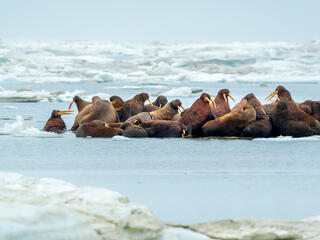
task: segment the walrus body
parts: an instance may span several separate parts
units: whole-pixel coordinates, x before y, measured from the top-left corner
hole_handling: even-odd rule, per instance
[[[279,135],[288,136],[298,137],[309,136],[316,134],[320,134],[320,124],[318,120],[302,110],[300,108],[292,98],[290,93],[287,89],[280,85],[276,89],[276,90],[267,97],[270,99],[277,94],[279,100],[280,100],[273,111],[270,116],[270,120],[272,123],[273,127]]]
[[[99,120],[106,123],[119,122],[119,119],[117,113],[111,103],[96,96],[92,98],[92,104],[89,104],[84,107],[81,112],[79,112],[71,129],[73,131],[74,131],[78,128],[80,124],[87,122],[89,122],[95,120]]]
[[[270,136],[272,131],[272,125],[267,116],[264,110],[260,101],[256,98],[254,94],[251,94],[253,93],[247,95],[243,98],[247,100],[247,104],[249,104],[253,107],[256,112],[256,121],[254,121],[250,123],[242,130],[241,135],[243,137],[251,137],[255,138],[259,137],[263,137],[265,138]]]
[[[178,138],[182,136],[185,129],[183,125],[182,124],[175,121],[167,120],[153,120],[141,123],[141,127],[143,127],[146,131],[149,137],[168,138]]]
[[[80,125],[76,132],[76,136],[79,137],[88,137],[88,136],[96,138],[109,138],[119,134],[123,131],[121,130],[123,129],[117,128],[108,127],[106,123],[102,121],[98,120],[92,120],[94,121],[86,122]]]
[[[138,125],[134,124],[130,122],[125,122],[125,123],[121,125],[121,129],[123,129],[123,131],[120,135],[131,138],[143,138],[148,137],[148,135],[145,129]],[[137,120],[136,122],[140,122],[136,124],[141,124],[141,123],[140,119],[139,121]]]
[[[202,129],[204,137],[205,136],[240,136],[241,133],[245,126],[252,122],[256,120],[256,113],[253,107],[249,104],[247,104],[247,100],[243,100],[235,106],[231,111],[231,112],[219,118],[212,120],[208,121],[207,123],[203,125]]]
[[[270,117],[273,126],[279,135],[288,136],[298,137],[309,136],[316,134],[320,134],[320,126],[319,122],[313,117],[301,110],[295,102],[290,101],[287,99],[281,99],[272,113]]]
[[[65,114],[69,114],[72,112],[67,110],[66,111],[62,111],[54,110],[53,111],[51,114],[51,116],[46,123],[43,129],[45,131],[50,132],[61,133],[65,131],[66,130],[66,126],[65,123],[61,117],[61,115]]]
[[[302,103],[298,104],[299,108],[308,114],[312,116],[318,120],[319,122],[320,120],[320,101],[314,101],[308,100]]]
[[[203,134],[202,133],[201,127],[208,121],[214,119],[215,117],[213,114],[212,100],[209,94],[205,93],[202,93],[199,99],[198,99],[193,103],[191,107],[181,114],[181,116],[179,120],[179,122],[186,126],[187,128],[188,135],[192,135],[194,137],[199,137]]]

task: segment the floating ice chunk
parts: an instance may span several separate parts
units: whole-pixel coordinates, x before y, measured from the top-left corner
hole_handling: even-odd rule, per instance
[[[194,94],[199,93],[203,91],[202,89],[198,89],[187,87],[177,87],[179,88],[174,88],[160,94],[162,95],[172,97],[181,97],[190,96]]]
[[[61,136],[63,135],[54,133],[46,132],[41,131],[33,127],[29,126],[24,123],[24,119],[20,116],[16,116],[16,122],[12,123],[6,123],[5,122],[4,127],[0,128],[0,135],[9,135],[23,137],[45,137],[43,138],[52,137],[63,137]]]
[[[132,139],[123,136],[119,136],[117,135],[112,137],[112,141],[129,141]]]

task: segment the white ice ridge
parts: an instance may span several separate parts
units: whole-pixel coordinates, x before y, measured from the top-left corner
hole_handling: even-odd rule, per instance
[[[129,202],[128,198],[118,193],[106,189],[87,187],[79,188],[67,182],[54,179],[27,177],[19,174],[0,172],[0,239],[21,240],[41,239],[52,240],[66,239],[71,240],[155,240],[190,240],[229,239],[250,240],[258,239],[275,240],[279,239],[286,240],[302,239],[315,240],[320,239],[320,217],[315,217],[295,222],[276,220],[233,220],[213,222],[184,226],[164,223],[155,218],[147,207]]]
[[[47,102],[70,102],[75,95],[78,95],[87,101],[91,101],[93,96],[99,96],[105,99],[109,99],[110,95],[105,93],[88,94],[84,91],[77,90],[73,91],[69,91],[57,90],[52,92],[45,90],[32,90],[32,88],[28,87],[15,90],[7,90],[1,87],[0,88],[0,102],[40,102],[38,101]]]
[[[221,81],[276,82],[280,80],[284,82],[320,82],[320,41],[314,41],[303,43],[275,42],[227,43],[184,43],[168,44],[156,42],[143,44],[94,41],[7,41],[3,40],[0,46],[0,81],[12,80],[26,82],[66,82],[70,83],[87,82],[93,82],[128,81],[144,83],[174,82]]]

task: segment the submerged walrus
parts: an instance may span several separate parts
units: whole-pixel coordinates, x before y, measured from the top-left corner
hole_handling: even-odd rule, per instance
[[[119,122],[119,119],[117,113],[112,105],[109,101],[101,99],[100,97],[96,96],[95,95],[92,99],[92,104],[89,104],[84,107],[81,112],[79,112],[75,119],[74,123],[71,129],[72,131],[76,131],[80,124],[84,123],[85,122],[89,122],[95,120],[100,120],[107,123]]]
[[[178,122],[169,120],[150,120],[152,121],[148,121],[141,123],[141,127],[145,129],[149,137],[168,138],[178,138],[184,135],[186,128],[184,125]]]
[[[216,118],[218,118],[230,112],[229,100],[229,96],[234,102],[236,102],[234,98],[231,95],[229,90],[227,89],[221,89],[218,93],[214,100],[216,106],[213,110],[213,114],[214,114]]]
[[[204,137],[205,136],[240,136],[241,133],[245,126],[252,122],[256,120],[256,113],[253,107],[249,104],[247,104],[247,100],[244,99],[234,107],[231,112],[219,118],[212,120],[208,121],[207,123],[203,125],[202,129]]]
[[[50,132],[61,133],[65,131],[66,130],[66,126],[65,123],[61,117],[61,115],[74,113],[73,112],[73,111],[66,110],[62,111],[57,110],[53,110],[51,114],[51,116],[46,123],[43,129],[45,131]]]
[[[76,136],[79,137],[88,137],[88,136],[96,138],[107,138],[112,137],[116,135],[118,135],[122,133],[122,129],[118,128],[109,127],[108,124],[102,121],[98,120],[94,120],[92,121],[86,122],[80,125],[76,132]]]
[[[256,98],[254,94],[251,94],[253,93],[247,95],[243,98],[247,100],[247,104],[249,104],[253,107],[256,112],[256,121],[254,121],[250,123],[243,129],[241,133],[241,137],[252,137],[256,138],[259,137],[263,137],[265,138],[270,136],[272,131],[272,125],[267,116],[264,110],[260,101]]]
[[[278,86],[276,90],[267,97],[270,99],[277,94],[279,101],[270,116],[270,120],[272,123],[273,127],[279,135],[296,137],[309,136],[316,134],[320,134],[320,124],[318,120],[305,112],[299,108],[299,107],[292,98],[290,92],[282,86]]]
[[[213,114],[213,110],[215,102],[211,99],[210,95],[206,93],[202,93],[199,99],[198,99],[193,103],[191,107],[184,112],[179,120],[179,122],[186,126],[188,134],[189,135],[191,135],[195,137],[199,137],[203,134],[202,133],[201,127],[208,121],[214,119],[215,117]]]

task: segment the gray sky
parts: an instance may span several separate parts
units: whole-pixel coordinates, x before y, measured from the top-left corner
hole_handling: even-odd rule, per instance
[[[320,38],[320,0],[266,0],[262,1],[256,0],[197,0],[192,1],[184,0],[90,0],[1,0],[0,17],[0,39],[50,39],[85,40],[148,41],[165,41],[174,42],[178,41],[195,42],[201,42],[216,41],[220,42],[243,41],[307,41]]]

